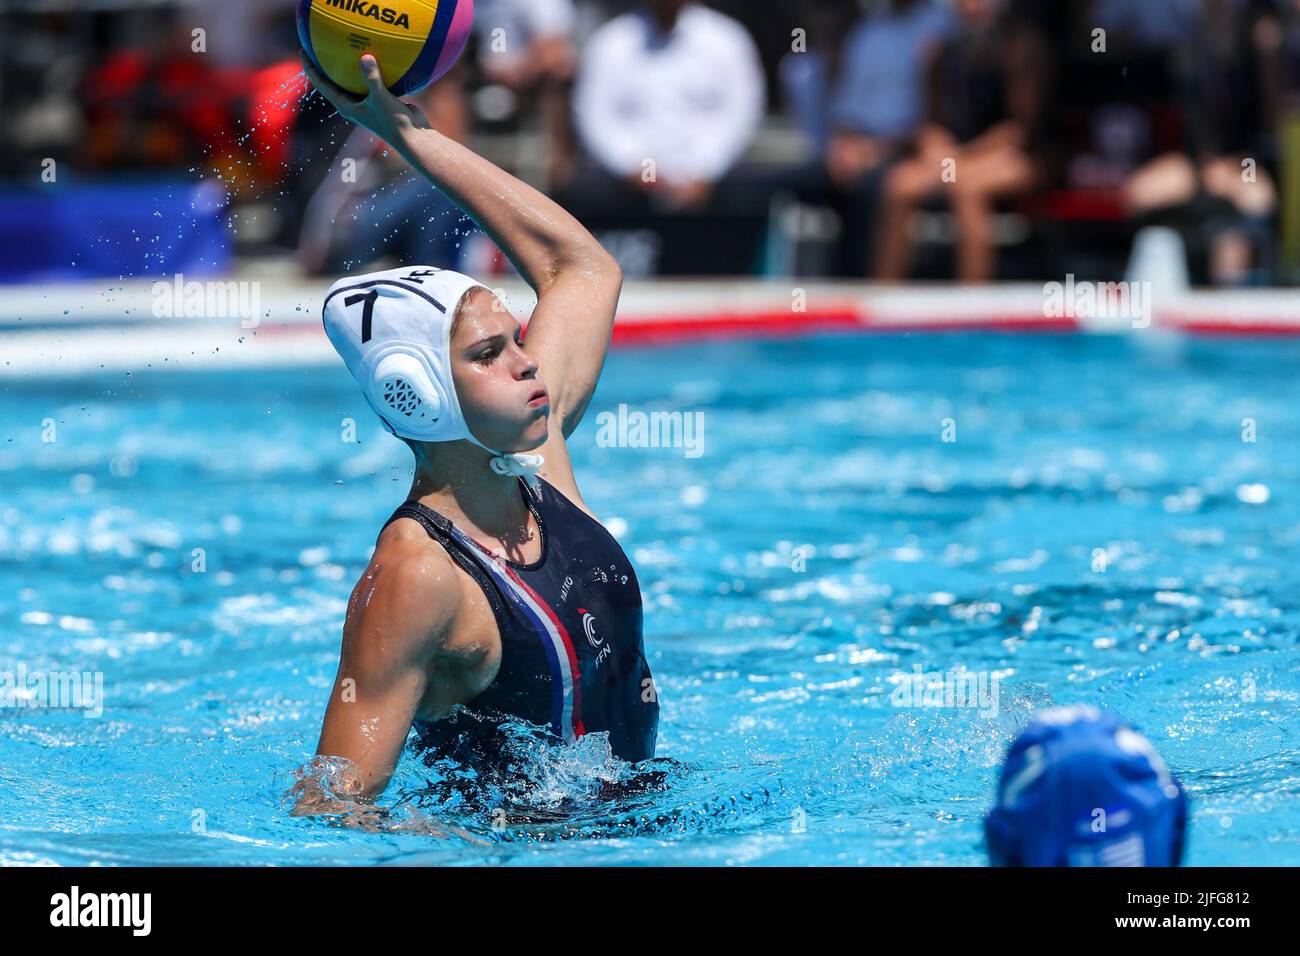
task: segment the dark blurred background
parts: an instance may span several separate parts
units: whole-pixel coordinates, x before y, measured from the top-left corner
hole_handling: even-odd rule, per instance
[[[1300,0],[710,0],[477,0],[475,38],[454,72],[416,98],[437,126],[562,202],[605,241],[631,275],[826,276],[885,280],[955,279],[967,281],[1121,277],[1141,230],[1159,226],[1178,234],[1193,282],[1223,286],[1293,284],[1300,276]],[[227,272],[261,266],[325,276],[391,261],[419,261],[493,274],[509,267],[458,210],[364,131],[348,127],[316,95],[303,98],[293,0],[123,3],[112,0],[6,0],[0,19],[0,282]]]

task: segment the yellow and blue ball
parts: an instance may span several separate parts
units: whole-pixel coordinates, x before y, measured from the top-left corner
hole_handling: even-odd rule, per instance
[[[356,94],[367,92],[358,61],[367,51],[377,57],[384,83],[393,94],[403,96],[417,91],[445,74],[464,51],[473,21],[473,0],[297,0],[297,23],[300,40],[311,61],[334,83]]]

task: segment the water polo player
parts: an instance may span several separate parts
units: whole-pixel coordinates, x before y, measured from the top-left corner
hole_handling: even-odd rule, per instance
[[[1088,867],[1179,866],[1184,855],[1188,808],[1185,791],[1147,739],[1115,715],[1089,706],[1056,707],[1039,712],[1010,747],[1001,772],[997,803],[985,819],[986,846],[994,866],[1077,866]]]
[[[413,725],[426,752],[474,764],[499,758],[504,722],[528,722],[557,743],[606,733],[612,754],[632,763],[654,756],[659,708],[643,649],[641,595],[636,573],[623,550],[582,500],[565,442],[581,421],[602,370],[621,287],[620,268],[588,231],[554,202],[429,126],[422,113],[385,90],[375,58],[366,54],[360,64],[369,92],[363,100],[334,85],[303,59],[311,83],[348,119],[372,130],[467,212],[505,252],[539,297],[523,342],[519,324],[491,291],[465,275],[419,266],[339,279],[327,294],[323,316],[327,333],[386,428],[407,443],[416,458],[410,494],[381,529],[372,558],[351,595],[345,622],[340,663],[323,722],[317,754],[348,759],[347,794],[366,800],[384,791]]]

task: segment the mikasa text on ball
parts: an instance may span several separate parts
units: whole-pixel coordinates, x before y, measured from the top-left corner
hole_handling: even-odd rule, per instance
[[[423,88],[446,73],[464,50],[473,21],[473,0],[297,0],[297,23],[300,40],[308,56],[329,79],[350,92],[364,94],[366,89],[359,65],[361,55],[370,52],[378,59],[384,83],[394,95],[406,95]]]

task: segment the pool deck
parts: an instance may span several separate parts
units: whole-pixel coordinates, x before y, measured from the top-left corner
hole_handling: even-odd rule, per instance
[[[1236,335],[1300,335],[1300,289],[1189,290],[1154,297],[1147,286],[1074,282],[1061,283],[977,286],[935,285],[886,286],[864,283],[789,280],[708,280],[630,281],[625,284],[613,336],[614,345],[643,345],[711,338],[781,337],[831,331],[898,332],[1021,331],[1149,334],[1160,331]],[[0,378],[154,368],[206,368],[333,364],[337,359],[322,330],[319,307],[330,284],[246,273],[243,278],[195,281],[187,278],[0,287]],[[536,300],[526,286],[514,279],[493,286],[516,315],[527,316]]]

